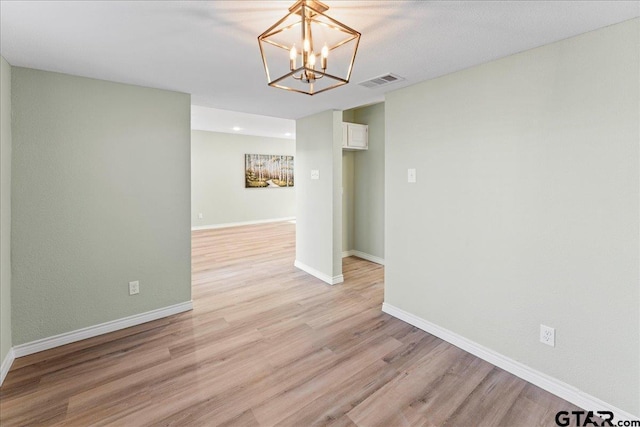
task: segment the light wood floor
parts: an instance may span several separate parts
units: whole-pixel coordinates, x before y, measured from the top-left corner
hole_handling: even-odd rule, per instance
[[[26,425],[110,425],[133,426],[149,425],[300,426],[323,425],[342,426],[553,426],[556,411],[579,409],[443,341],[381,312],[383,293],[383,267],[354,257],[344,259],[345,283],[331,287],[293,267],[295,225],[288,223],[262,225],[193,232],[193,311],[88,340],[17,359],[0,390],[0,422],[3,426]]]

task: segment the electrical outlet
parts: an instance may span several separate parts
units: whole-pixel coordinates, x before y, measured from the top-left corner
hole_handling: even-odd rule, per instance
[[[199,219],[203,219],[203,213],[198,213],[198,217]]]
[[[139,281],[131,281],[133,282],[129,282],[129,295],[132,295],[139,294]]]
[[[555,329],[541,324],[540,327],[540,342],[550,346],[555,347]]]

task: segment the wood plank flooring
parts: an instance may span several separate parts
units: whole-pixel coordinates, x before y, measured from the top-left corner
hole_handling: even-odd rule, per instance
[[[294,268],[295,224],[281,223],[192,232],[194,311],[17,359],[0,390],[0,422],[1,426],[52,425],[84,426],[89,425],[142,426],[150,425],[253,426],[555,426],[554,415],[559,410],[578,410],[574,406],[439,339],[381,312],[383,293],[383,267],[354,257],[344,259],[344,283],[332,287]]]

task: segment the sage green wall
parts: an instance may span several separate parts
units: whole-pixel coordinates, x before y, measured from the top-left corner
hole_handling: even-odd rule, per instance
[[[342,112],[326,111],[296,120],[296,157],[295,161],[296,193],[296,260],[330,277],[342,275],[342,198],[341,194],[342,180],[342,127]],[[310,174],[312,170],[319,170],[319,180],[312,180]]]
[[[342,158],[343,183],[342,196],[343,211],[342,222],[342,251],[349,251],[354,249],[354,224],[355,218],[354,205],[354,181],[355,173],[354,169],[355,163],[354,151],[343,151]],[[342,122],[354,122],[354,109],[342,110]]]
[[[186,94],[121,84],[37,70],[13,67],[12,74],[13,140],[12,260],[13,266],[12,289],[13,340],[16,345],[190,300],[190,96]],[[128,296],[128,281],[140,280],[140,295]]]
[[[342,225],[342,251],[349,251],[354,249],[354,204],[354,178],[355,174],[354,167],[355,153],[352,151],[343,151],[342,156],[342,204],[343,208]]]
[[[355,152],[354,161],[354,249],[358,251],[384,259],[385,255],[384,251],[385,169],[385,116],[384,103],[379,103],[370,106],[354,109],[354,122],[368,125],[368,150]]]
[[[192,226],[199,226],[282,218],[295,216],[295,188],[245,188],[244,175],[244,154],[270,154],[295,155],[295,140],[201,131],[192,131],[191,144],[191,186]],[[198,218],[199,213],[203,213],[203,219]]]
[[[342,276],[342,237],[343,233],[342,226],[342,218],[343,214],[342,203],[342,139],[343,135],[342,130],[342,111],[332,111],[332,158],[332,190],[333,196],[332,200],[333,242],[332,248],[333,256],[333,277]]]
[[[639,222],[640,19],[635,19],[389,93],[386,98],[386,232],[385,302],[451,331],[564,382],[632,414],[640,415]],[[539,324],[556,328],[556,348],[539,343]],[[417,168],[417,184],[407,184],[407,168]]]
[[[0,56],[0,194],[0,315],[0,365],[4,360],[12,346],[11,311],[11,253],[10,249],[11,229],[11,158],[12,142],[11,119],[11,67],[4,58]]]
[[[351,109],[347,110],[343,110],[342,115],[342,121],[345,122],[349,122],[354,123],[355,121],[354,110],[356,109]]]
[[[385,123],[384,102],[372,105],[343,111],[343,120],[352,123],[365,124],[369,126],[369,149],[362,151],[344,151],[343,159],[343,179],[345,183],[345,192],[343,196],[343,207],[345,211],[343,223],[344,234],[343,243],[344,250],[355,250],[384,259],[384,205],[385,161],[384,153],[385,137]]]

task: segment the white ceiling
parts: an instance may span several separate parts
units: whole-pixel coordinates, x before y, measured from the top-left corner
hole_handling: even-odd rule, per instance
[[[329,15],[360,31],[363,35],[353,71],[351,84],[311,97],[268,87],[258,48],[257,36],[286,13],[293,0],[270,1],[1,1],[0,6],[0,52],[13,66],[21,66],[190,93],[194,105],[226,110],[293,119],[328,109],[344,109],[383,100],[384,92],[449,73],[635,17],[640,16],[640,1],[346,1],[326,0]],[[358,86],[358,82],[389,72],[405,77],[406,81],[376,89],[368,89]]]
[[[200,130],[216,132],[231,133],[288,139],[295,139],[295,135],[296,127],[295,120],[272,117],[199,106],[192,106],[191,111],[191,128],[195,130]]]

